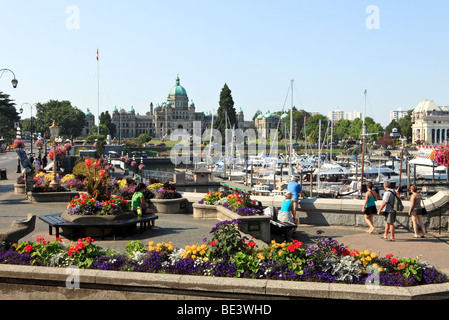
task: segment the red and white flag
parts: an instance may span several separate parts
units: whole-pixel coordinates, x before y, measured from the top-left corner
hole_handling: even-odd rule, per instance
[[[97,57],[96,58],[98,62],[99,59],[99,51],[97,47]]]

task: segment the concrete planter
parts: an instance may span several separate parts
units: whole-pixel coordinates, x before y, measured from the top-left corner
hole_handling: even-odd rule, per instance
[[[193,218],[196,219],[217,219],[217,210],[215,205],[209,205],[205,204],[193,203],[192,208],[193,206]]]
[[[135,217],[135,214],[131,212],[117,215],[71,215],[64,212],[60,217],[68,222],[72,222],[84,225],[82,227],[78,227],[78,231],[87,236],[92,237],[98,237],[108,235],[113,233],[114,229],[111,227],[99,227],[99,225],[106,224],[113,222],[113,221],[129,219]],[[69,234],[73,233],[72,227],[62,227],[63,231]],[[134,229],[135,225],[128,228],[130,229]]]
[[[79,191],[68,191],[64,192],[29,192],[27,196],[28,196],[28,199],[32,202],[70,202],[74,197],[79,195]]]
[[[14,186],[14,193],[17,194],[25,194],[25,184],[19,184],[15,183]]]
[[[381,301],[390,300],[447,300],[449,296],[449,283],[408,287],[396,287],[380,286],[374,290],[370,286],[333,283],[318,283],[261,279],[253,279],[213,277],[184,275],[79,269],[72,269],[71,272],[76,271],[82,281],[80,286],[75,290],[70,286],[72,279],[76,279],[68,269],[62,268],[12,265],[0,264],[0,288],[4,294],[2,298],[12,300],[42,300],[45,291],[45,299],[52,300],[173,300],[193,299],[214,300],[238,299],[259,301],[265,300],[269,306],[269,300],[307,299],[358,300],[377,300]],[[169,311],[175,312],[177,304]]]
[[[179,198],[175,199],[151,199],[149,202],[150,208],[154,209],[157,213],[175,214],[182,213],[186,211],[187,201],[187,199],[183,198]]]

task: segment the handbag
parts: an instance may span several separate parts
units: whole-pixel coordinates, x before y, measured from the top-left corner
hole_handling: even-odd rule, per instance
[[[424,208],[424,203],[422,198],[421,197],[422,207],[420,209],[420,214],[423,215],[427,215],[428,213],[425,207]]]

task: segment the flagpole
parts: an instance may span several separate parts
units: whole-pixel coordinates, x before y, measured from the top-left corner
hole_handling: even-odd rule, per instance
[[[99,74],[99,51],[97,47],[97,112],[98,118],[97,131],[97,135],[99,135],[100,116],[99,109]]]

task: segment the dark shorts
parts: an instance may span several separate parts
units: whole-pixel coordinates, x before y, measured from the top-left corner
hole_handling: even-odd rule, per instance
[[[385,222],[391,224],[395,223],[396,221],[396,211],[391,211],[393,212],[383,212],[383,214],[385,218]]]
[[[372,206],[365,208],[365,212],[364,210],[365,215],[377,214],[377,209],[375,205],[373,206]]]

